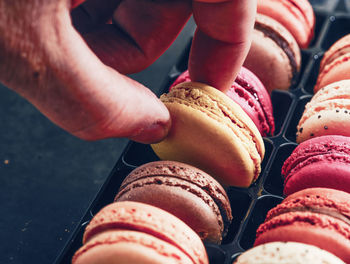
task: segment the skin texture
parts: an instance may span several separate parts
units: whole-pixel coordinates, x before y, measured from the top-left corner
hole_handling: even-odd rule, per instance
[[[336,82],[324,87],[316,93],[305,107],[303,114],[297,126],[297,142],[300,143],[311,138],[326,135],[337,135],[350,136],[350,130],[349,128],[350,124],[349,120],[350,110],[350,80],[344,80]]]
[[[94,249],[96,243],[102,246],[106,246],[102,252],[93,252],[89,257],[103,261],[108,252],[108,258],[117,258],[120,256],[125,259],[125,263],[132,263],[133,258],[145,258],[141,255],[153,254],[147,257],[153,256],[157,258],[157,250],[160,255],[159,264],[167,256],[171,259],[175,257],[169,253],[174,252],[173,246],[177,248],[181,254],[176,253],[180,259],[184,254],[191,259],[191,263],[208,264],[208,258],[203,243],[195,232],[183,222],[179,219],[163,210],[153,206],[142,203],[134,202],[116,202],[106,206],[95,215],[86,228],[84,233],[83,240],[84,246],[79,249],[75,254],[72,261],[73,264],[77,261],[91,249]],[[123,243],[129,243],[129,246],[125,245],[115,251],[115,247],[111,244],[119,243],[119,241]],[[153,249],[152,253],[146,251],[140,252],[136,252],[140,247],[143,251],[145,247]],[[123,249],[130,250],[126,255]],[[188,259],[184,258],[184,262],[189,263]],[[114,230],[118,233],[109,233]],[[162,240],[162,243],[158,243],[157,240]],[[148,259],[145,263],[151,263]],[[166,247],[170,249],[167,253]],[[86,263],[82,261],[76,263]]]
[[[271,242],[252,248],[241,255],[238,258],[234,263],[237,264],[303,264],[307,263],[322,264],[345,264],[340,259],[328,252],[319,248],[314,246],[301,243],[291,242]]]
[[[304,49],[308,47],[314,35],[315,19],[314,13],[311,5],[308,0],[258,0],[258,13],[264,14],[273,18],[280,22],[283,26],[287,28],[290,33],[294,36],[300,47]]]
[[[296,148],[288,159],[284,163],[282,167],[282,175],[284,178],[284,194],[287,196],[303,189],[314,187],[326,187],[348,192],[350,193],[350,172],[349,168],[350,158],[350,142],[349,137],[332,135],[327,135],[314,138],[303,142]]]
[[[189,63],[190,73],[193,79],[211,84],[215,83],[218,89],[227,90],[235,77],[248,51],[250,43],[256,9],[256,0],[243,1],[210,1],[210,3],[186,0],[170,1],[134,1],[90,0],[84,1],[52,0],[12,1],[0,0],[0,81],[27,99],[52,121],[65,130],[82,139],[91,140],[112,137],[126,137],[145,143],[158,141],[166,135],[170,126],[170,116],[167,110],[149,89],[123,75],[142,70],[156,60],[169,46],[193,13],[198,26],[193,42]],[[212,62],[220,62],[221,68]],[[76,7],[72,12],[72,18],[70,12],[72,7]]]
[[[156,161],[141,166],[137,168],[128,175],[123,182],[114,201],[136,201],[146,203],[157,207],[167,211],[176,216],[187,224],[200,236],[203,241],[220,244],[222,237],[227,231],[232,219],[230,203],[226,193],[219,183],[206,173],[192,166],[178,162],[168,161]]]
[[[276,89],[287,90],[293,83],[300,69],[301,59],[300,50],[296,41],[293,36],[289,33],[287,29],[276,20],[266,16],[258,14],[256,19],[252,45],[244,63],[244,66],[253,72],[261,81],[269,92],[270,93]],[[275,36],[274,39],[271,35]]]
[[[273,135],[275,127],[274,121],[272,104],[270,96],[264,86],[258,78],[250,71],[246,68],[242,67],[230,89],[226,93],[226,95],[239,104],[252,120],[257,127],[263,137]],[[181,74],[178,77],[170,87],[169,90],[173,87],[180,83],[185,82],[191,81],[188,71],[186,71]]]
[[[267,215],[265,222],[258,228],[255,242],[255,246],[275,241],[291,241],[304,243],[313,245],[330,252],[340,258],[347,264],[350,260],[350,223],[349,218],[350,214],[349,207],[350,195],[344,192],[332,189],[322,188],[310,188],[293,194],[276,207],[270,210]]]
[[[160,143],[151,145],[156,154],[163,160],[174,160],[190,164],[205,171],[211,175],[223,185],[230,185],[243,187],[247,187],[258,178],[261,170],[261,162],[263,159],[265,151],[262,138],[257,128],[240,106],[223,93],[212,87],[200,83],[190,82],[182,83],[172,88],[170,92],[161,96],[161,99],[168,108],[172,118],[173,124],[167,138]]]

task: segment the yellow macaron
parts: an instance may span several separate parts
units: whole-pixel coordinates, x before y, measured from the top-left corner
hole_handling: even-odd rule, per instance
[[[170,112],[172,121],[172,125],[168,135],[164,140],[156,144],[151,145],[156,154],[163,160],[173,160],[190,164],[203,170],[215,177],[219,182],[225,185],[244,187],[250,186],[258,177],[261,171],[261,163],[263,159],[265,151],[263,140],[257,128],[253,122],[239,105],[222,92],[213,87],[201,83],[193,82],[186,82],[173,87],[169,93],[163,94],[160,98]]]

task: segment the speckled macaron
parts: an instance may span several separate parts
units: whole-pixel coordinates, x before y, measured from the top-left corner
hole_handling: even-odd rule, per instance
[[[332,254],[326,251],[314,246],[306,244],[294,242],[271,242],[252,248],[241,255],[238,258],[234,263],[237,264],[303,264],[307,263],[311,264],[345,264],[344,262]]]
[[[264,223],[258,227],[256,234],[255,246],[271,242],[284,241],[286,242],[291,241],[313,245],[318,247],[335,255],[346,263],[350,263],[350,223],[349,219],[350,213],[350,194],[342,191],[328,188],[308,188],[292,194],[282,201],[282,203],[273,208],[268,212]]]
[[[341,80],[343,81],[336,82],[326,86],[319,90],[307,104],[297,127],[297,142],[300,143],[311,138],[326,135],[337,135],[350,136],[350,80]]]

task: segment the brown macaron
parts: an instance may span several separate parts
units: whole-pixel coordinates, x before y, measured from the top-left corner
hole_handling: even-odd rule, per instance
[[[232,220],[230,203],[226,193],[222,186],[208,174],[192,166],[183,163],[171,161],[158,161],[145,164],[132,171],[124,180],[114,201],[133,201],[140,202],[152,205],[167,211],[178,217],[188,225],[200,236],[203,241],[220,244],[225,235]]]
[[[287,29],[275,20],[269,17],[259,14],[256,17],[252,44],[250,50],[244,63],[244,66],[253,72],[261,81],[270,93],[275,89],[286,90],[295,82],[301,65],[301,57],[300,50],[296,41],[293,36],[289,33]]]

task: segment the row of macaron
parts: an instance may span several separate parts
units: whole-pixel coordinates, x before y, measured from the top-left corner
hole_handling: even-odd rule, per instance
[[[255,263],[266,263],[260,262],[259,254],[268,255],[267,258],[274,259],[282,255],[279,251],[286,247],[291,242],[308,244],[331,253],[340,259],[326,259],[324,251],[317,254],[323,262],[319,263],[350,263],[350,179],[349,175],[350,163],[350,135],[348,122],[350,93],[350,65],[348,61],[350,57],[350,34],[335,42],[325,53],[321,61],[319,72],[312,99],[306,106],[297,128],[297,140],[299,144],[283,164],[281,173],[284,178],[284,194],[287,198],[268,212],[265,221],[257,229],[254,247],[241,256],[243,263],[251,263],[246,260],[255,258]],[[293,263],[300,263],[295,260],[296,255],[290,255]],[[305,250],[306,246],[299,246]],[[313,259],[311,263],[317,263]],[[309,248],[309,252],[314,250]]]
[[[303,113],[299,121],[297,128],[296,141],[300,143],[308,139],[324,135],[339,135],[350,136],[349,124],[350,106],[350,33],[335,42],[325,53],[320,63],[319,73],[314,88],[314,94],[310,101],[306,105]]]
[[[252,48],[245,65],[251,68],[259,78],[246,69],[242,69],[231,91],[226,95],[212,87],[197,83],[182,83],[175,86],[166,94],[160,97],[172,115],[172,128],[167,138],[161,142],[152,146],[155,152],[163,161],[149,163],[139,167],[129,174],[123,182],[113,204],[108,205],[96,214],[85,229],[82,246],[73,257],[72,263],[209,263],[203,242],[219,243],[226,234],[232,220],[230,202],[224,189],[221,184],[247,187],[256,180],[260,173],[260,164],[264,157],[264,147],[262,136],[273,135],[274,125],[271,100],[269,94],[274,89],[288,89],[292,83],[300,68],[300,47],[305,49],[313,37],[314,15],[309,1],[259,1]],[[271,67],[266,67],[272,63],[278,80],[272,76],[268,77],[266,69],[271,73]],[[218,181],[211,177],[208,173],[215,176]],[[185,73],[180,78],[188,78]],[[176,160],[184,163],[165,160]]]
[[[72,263],[113,263],[112,259],[129,263],[208,263],[208,258],[203,242],[219,244],[227,233],[232,217],[230,201],[224,189],[216,180],[206,173],[190,165],[171,161],[155,161],[141,166],[132,171],[124,180],[115,197],[115,201],[105,207],[95,215],[85,229],[82,246],[74,255]],[[235,260],[238,263],[269,263],[283,259],[285,263],[350,263],[350,193],[331,188],[318,188],[305,185],[305,190],[299,185],[300,190],[287,196],[281,203],[269,211],[263,224],[257,229],[254,247],[244,253]],[[328,166],[337,165],[336,161],[331,162],[326,159]],[[329,142],[334,142],[330,136],[325,136]],[[332,169],[336,171],[333,176],[337,176],[337,169]],[[318,186],[316,180],[314,185]]]

